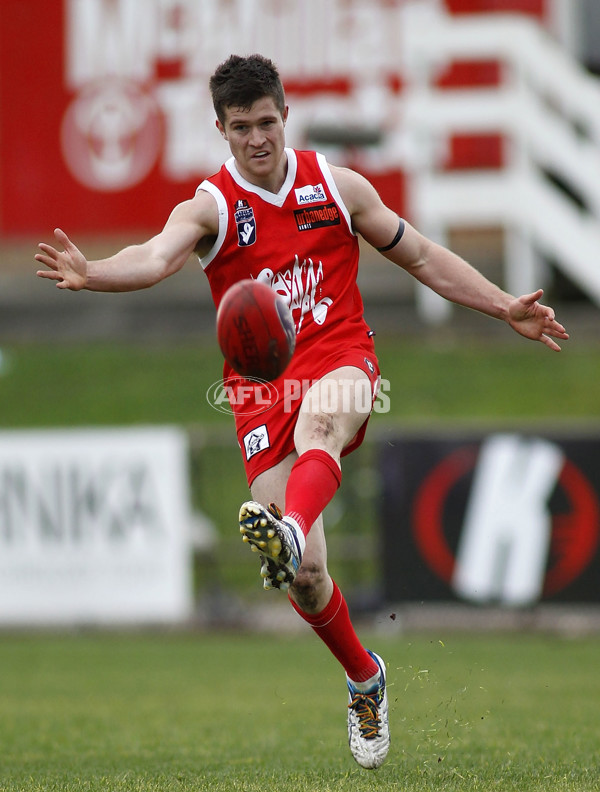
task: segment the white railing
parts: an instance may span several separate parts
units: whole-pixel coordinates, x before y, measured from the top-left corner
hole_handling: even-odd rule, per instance
[[[508,291],[522,293],[544,285],[544,269],[539,254],[549,257],[600,306],[600,81],[590,75],[537,24],[522,17],[504,16],[465,18],[428,13],[406,13],[402,51],[407,84],[402,117],[404,131],[411,217],[424,233],[444,243],[449,227],[499,225],[506,229],[504,282]],[[505,167],[498,170],[443,171],[442,167],[449,138],[454,133],[483,133],[500,133],[505,141]],[[502,83],[496,88],[436,89],[435,78],[440,69],[455,60],[498,60],[502,65]],[[424,317],[431,321],[443,321],[451,307],[428,290],[419,289],[419,302]]]

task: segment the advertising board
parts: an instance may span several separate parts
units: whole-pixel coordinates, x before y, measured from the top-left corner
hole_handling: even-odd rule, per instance
[[[174,427],[28,431],[0,431],[0,624],[154,623],[184,620],[192,610],[191,552],[189,535],[190,521],[186,435]]]
[[[215,127],[215,116],[207,83],[216,66],[233,53],[259,52],[276,60],[293,109],[287,127],[287,144],[299,148],[323,144],[315,128],[335,138],[352,130],[357,141],[373,138],[373,130],[389,127],[398,108],[399,74],[397,39],[402,3],[335,0],[275,3],[270,0],[79,0],[2,0],[0,46],[0,235],[21,235],[46,232],[59,225],[72,233],[137,231],[162,228],[175,204],[192,197],[202,179],[218,170],[230,151]],[[341,141],[335,164],[355,164],[370,175],[391,206],[401,211],[400,151],[391,137],[388,148]]]
[[[600,465],[600,437],[545,436],[516,433],[492,433],[480,435],[433,438],[429,436],[389,439],[381,446],[379,461],[383,485],[381,522],[384,527],[382,560],[386,601],[460,600],[479,604],[531,605],[541,600],[572,602],[600,602]]]

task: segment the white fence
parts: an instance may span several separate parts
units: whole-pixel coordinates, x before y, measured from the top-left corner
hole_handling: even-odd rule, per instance
[[[452,18],[428,8],[424,14],[415,6],[404,17],[402,50],[408,82],[402,116],[412,217],[423,232],[443,243],[450,226],[503,226],[506,230],[504,286],[513,293],[523,293],[544,285],[545,274],[539,255],[547,256],[600,306],[600,82],[589,74],[538,25],[522,17],[507,16]],[[444,171],[441,166],[451,134],[500,133],[506,141],[505,168],[495,170]],[[453,60],[498,60],[502,65],[500,85],[496,88],[436,88],[435,75]],[[431,321],[444,319],[451,307],[424,288],[419,294],[422,313]]]

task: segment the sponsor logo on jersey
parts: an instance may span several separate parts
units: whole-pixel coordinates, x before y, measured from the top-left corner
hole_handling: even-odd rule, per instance
[[[236,224],[238,236],[238,246],[244,247],[256,243],[256,222],[253,210],[246,200],[241,199],[235,202],[234,211],[234,219]]]
[[[323,205],[294,211],[295,220],[299,231],[306,231],[340,224],[340,215],[338,207],[335,203],[331,203]]]
[[[247,461],[256,454],[270,447],[270,442],[267,428],[265,424],[263,424],[255,428],[245,435],[243,441]]]
[[[302,206],[307,204],[322,203],[326,200],[326,195],[322,183],[315,185],[309,185],[296,189],[295,192],[297,203]]]

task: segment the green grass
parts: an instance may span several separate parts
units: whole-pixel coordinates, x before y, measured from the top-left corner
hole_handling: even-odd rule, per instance
[[[11,345],[3,347],[4,364],[0,376],[0,427],[169,423],[231,427],[233,420],[211,408],[206,399],[207,388],[221,376],[222,360],[215,343],[148,346],[127,344]],[[587,418],[600,416],[600,343],[566,345],[562,354],[551,353],[542,346],[507,335],[507,341],[473,340],[466,344],[464,339],[440,344],[410,339],[378,338],[378,350],[383,376],[390,381],[390,414],[384,418],[412,422],[471,418],[486,419]]]
[[[442,345],[437,345],[389,341],[380,345],[379,355],[382,372],[391,382],[391,417],[405,421],[417,421],[465,419],[503,420],[524,419],[588,418],[600,416],[600,344],[564,346],[563,352],[553,353],[541,345],[510,337],[506,342],[500,343],[484,339],[467,343],[463,340]]]
[[[390,790],[417,792],[424,790],[513,790],[517,792],[593,792],[600,789],[597,708],[600,686],[597,639],[560,640],[539,636],[418,636],[370,635],[367,640],[386,657],[389,668],[390,720],[393,742],[387,763],[376,772],[363,771],[352,760],[346,743],[345,686],[340,668],[311,634],[287,637],[204,634],[94,634],[4,635],[0,646],[0,697],[2,701],[0,783],[1,792],[75,791],[138,792],[204,790],[257,792],[272,788],[280,792]]]
[[[388,660],[393,743],[388,763],[374,774],[359,769],[350,757],[346,743],[344,683],[337,664],[312,635],[284,637],[193,633],[143,633],[1,634],[0,639],[0,792],[150,792],[182,790],[310,792],[385,790],[433,790],[543,792],[594,792],[600,790],[597,716],[599,639],[562,641],[541,636],[396,636],[384,632],[366,640]],[[174,423],[188,427],[194,440],[192,471],[195,501],[216,521],[223,542],[232,549],[225,569],[211,561],[203,571],[205,584],[257,588],[255,566],[249,562],[231,518],[246,490],[230,419],[210,409],[204,391],[220,376],[221,362],[214,345],[140,346],[116,344],[2,346],[5,362],[0,375],[0,427],[7,428]],[[597,420],[600,410],[600,345],[571,343],[560,356],[523,341],[434,344],[378,338],[383,375],[391,381],[391,415],[374,416],[373,428],[395,421],[402,426],[505,420],[552,426],[558,420]],[[355,477],[363,480],[371,461],[368,445],[345,466],[345,494],[328,521],[332,573],[344,587],[370,573],[365,560],[377,535],[369,502],[353,501]],[[362,510],[361,562],[335,557],[344,510]]]

